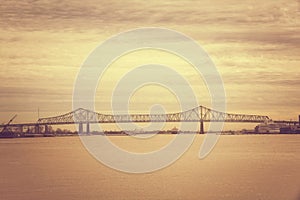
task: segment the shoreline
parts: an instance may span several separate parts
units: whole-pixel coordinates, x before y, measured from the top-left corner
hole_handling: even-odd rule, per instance
[[[76,134],[55,134],[34,134],[19,136],[21,135],[15,136],[16,135],[6,136],[0,136],[0,139],[5,139],[24,138],[29,138],[56,137],[72,137],[91,136],[126,136],[145,135],[149,135],[152,133],[142,133],[130,135],[128,134],[119,133],[115,133],[113,134],[80,134],[82,135]],[[217,134],[219,133],[206,133],[202,134],[196,133],[183,133],[179,134],[169,133],[158,133],[153,135],[181,135],[192,134],[199,135],[214,134],[226,136],[243,135],[277,135],[275,136],[282,135],[300,135],[299,133],[235,133],[231,134],[225,133]]]

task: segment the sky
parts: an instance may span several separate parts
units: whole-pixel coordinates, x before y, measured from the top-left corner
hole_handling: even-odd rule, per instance
[[[74,83],[81,65],[92,51],[102,42],[114,35],[132,29],[146,27],[161,27],[175,30],[192,38],[203,47],[215,64],[223,80],[226,94],[227,111],[231,113],[238,113],[267,115],[276,120],[296,120],[300,112],[299,93],[300,79],[300,28],[299,23],[300,8],[299,1],[293,0],[273,0],[259,1],[221,0],[214,1],[208,0],[195,1],[191,0],[168,0],[164,1],[122,0],[101,1],[93,0],[12,0],[1,2],[0,7],[0,93],[0,123],[5,123],[15,114],[19,114],[14,122],[29,122],[34,121],[38,118],[37,109],[40,117],[62,114],[72,110],[72,96]],[[191,84],[199,101],[205,106],[210,106],[209,94],[199,75],[194,72],[192,67],[174,56],[162,52],[150,50],[132,53],[119,59],[110,67],[102,78],[98,87],[96,99],[97,103],[96,109],[101,113],[111,113],[111,92],[118,80],[133,67],[141,64],[158,62],[172,66],[186,78]],[[152,104],[159,103],[166,106],[166,111],[171,112],[178,111],[178,103],[174,97],[169,91],[153,86],[149,86],[136,91],[130,101],[132,112],[148,112]]]

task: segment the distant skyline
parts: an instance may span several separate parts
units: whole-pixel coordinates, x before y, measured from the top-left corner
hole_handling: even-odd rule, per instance
[[[0,10],[0,82],[0,123],[5,123],[15,114],[19,114],[15,122],[24,122],[36,120],[38,107],[41,117],[62,114],[72,110],[72,99],[73,85],[80,67],[91,51],[111,36],[120,32],[139,27],[161,27],[173,29],[183,33],[196,40],[207,52],[213,60],[223,79],[227,97],[227,112],[237,113],[267,115],[274,119],[297,120],[300,113],[299,93],[300,79],[300,41],[299,2],[294,0],[242,1],[237,0],[199,1],[186,0],[148,1],[128,1],[120,0],[104,1],[88,0],[84,1],[74,0],[69,1],[47,0],[1,1]],[[173,66],[181,72],[192,84],[199,100],[205,106],[210,106],[205,85],[198,85],[200,80],[190,67],[171,56],[160,52],[146,51],[133,54],[123,58],[116,62],[103,78],[96,97],[99,112],[110,112],[110,101],[109,97],[112,89],[122,74],[137,64],[152,62],[156,60]],[[132,99],[132,110],[138,112],[147,112],[150,104],[158,102],[167,106],[169,113],[176,110],[176,101],[171,103],[167,93],[161,92],[167,96],[157,94],[159,89],[150,87],[140,91]],[[126,66],[119,70],[118,66]],[[147,94],[152,98],[144,98]]]

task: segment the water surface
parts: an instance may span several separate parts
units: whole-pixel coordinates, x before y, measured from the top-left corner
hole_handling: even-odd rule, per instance
[[[78,137],[32,138],[0,139],[0,199],[10,200],[15,199],[96,199],[191,199],[214,200],[218,199],[231,200],[300,200],[300,135],[235,135],[221,136],[218,143],[210,155],[202,160],[198,159],[199,149],[204,137],[203,135],[198,135],[190,149],[176,162],[167,168],[149,174],[127,174],[108,168],[96,160],[85,150]],[[127,150],[137,152],[145,152],[154,150],[163,146],[172,139],[175,135],[158,135],[150,140],[140,140],[124,136],[110,136],[111,140],[119,146]]]

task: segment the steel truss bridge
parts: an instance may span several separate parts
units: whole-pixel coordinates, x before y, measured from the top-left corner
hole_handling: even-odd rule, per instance
[[[200,133],[203,134],[204,132],[204,122],[228,122],[251,123],[260,123],[270,119],[268,116],[255,115],[239,114],[233,114],[221,112],[202,106],[201,106],[185,111],[176,113],[162,114],[119,114],[115,115],[107,114],[103,114],[86,109],[80,108],[68,113],[62,115],[51,117],[43,118],[39,118],[37,122],[33,123],[14,124],[4,125],[0,125],[2,129],[10,127],[17,128],[22,134],[24,127],[35,127],[35,133],[40,133],[40,127],[44,127],[44,133],[48,133],[48,125],[57,125],[78,124],[79,128],[79,133],[83,133],[83,125],[87,126],[86,127],[86,133],[90,133],[90,124],[97,123],[128,123],[133,122],[137,123],[158,122],[200,122]]]

